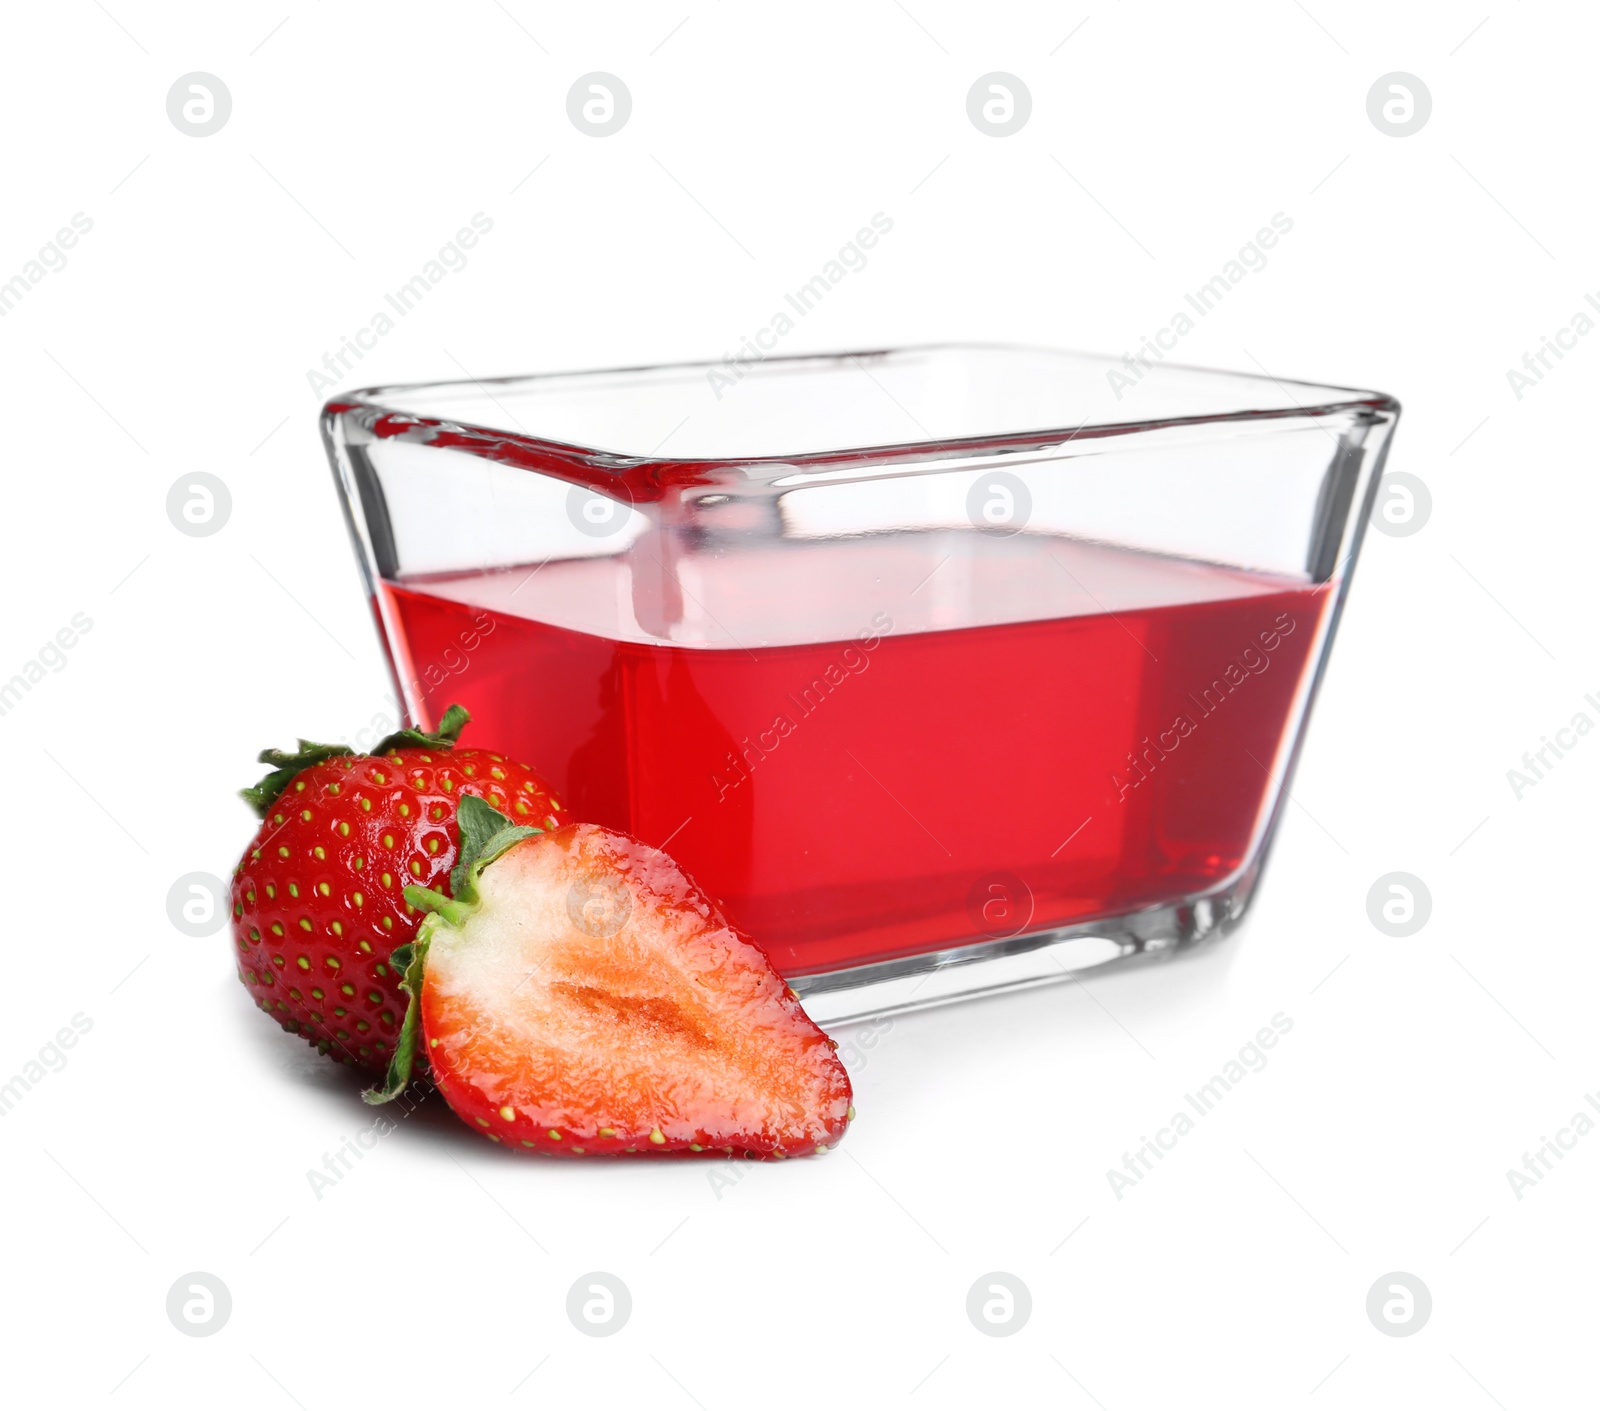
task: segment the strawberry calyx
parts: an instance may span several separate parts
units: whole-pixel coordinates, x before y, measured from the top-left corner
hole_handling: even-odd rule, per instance
[[[477,880],[485,869],[518,842],[542,832],[540,828],[516,824],[481,798],[469,794],[462,798],[457,815],[460,832],[459,858],[450,875],[451,897],[436,889],[410,885],[402,890],[407,903],[427,913],[413,941],[395,949],[390,960],[400,977],[399,988],[407,995],[407,1007],[384,1083],[362,1093],[364,1101],[375,1106],[393,1100],[410,1085],[417,1064],[417,1046],[421,1025],[421,998],[426,959],[433,933],[441,924],[460,930],[479,907]]]
[[[383,755],[402,748],[427,748],[450,750],[458,744],[461,731],[471,718],[466,708],[458,704],[452,704],[445,711],[435,732],[429,732],[408,728],[394,732],[382,739],[369,753],[375,756]]]
[[[261,818],[265,818],[271,807],[296,776],[306,769],[331,758],[356,755],[356,751],[343,744],[326,744],[300,739],[296,751],[285,751],[268,748],[259,752],[258,762],[272,766],[272,770],[253,786],[240,790],[240,795]],[[441,717],[437,731],[427,732],[415,729],[402,729],[383,738],[368,753],[377,757],[402,748],[417,748],[447,751],[454,748],[464,727],[470,720],[470,713],[459,704],[452,704]]]

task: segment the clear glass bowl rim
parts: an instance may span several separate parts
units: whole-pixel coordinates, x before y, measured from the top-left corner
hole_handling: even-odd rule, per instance
[[[627,454],[458,419],[421,416],[388,404],[399,395],[452,387],[474,388],[481,392],[511,385],[716,369],[724,365],[716,360],[702,360],[378,385],[353,390],[330,399],[322,409],[326,430],[341,422],[348,429],[351,413],[365,414],[375,435],[436,444],[434,433],[442,430],[461,434],[454,448],[544,470],[556,469],[551,460],[611,477],[649,470],[709,473],[739,469],[748,477],[761,466],[798,468],[925,458],[931,454],[952,458],[1044,450],[1069,443],[1188,427],[1358,415],[1395,419],[1402,408],[1397,398],[1381,392],[1163,360],[1162,372],[1225,377],[1276,388],[1287,397],[1291,388],[1344,395],[1281,407],[1240,407],[1210,413],[1119,421],[1086,421],[1076,427],[1058,426],[778,454],[729,457],[685,457]],[[1109,369],[1124,366],[1122,359],[1036,345],[975,341],[942,341],[859,350],[771,355],[754,365],[757,369],[935,352],[995,351],[1082,359]]]

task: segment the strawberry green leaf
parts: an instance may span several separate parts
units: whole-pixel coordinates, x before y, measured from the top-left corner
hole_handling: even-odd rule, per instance
[[[489,846],[499,833],[513,827],[511,820],[478,796],[466,795],[461,800],[457,813],[460,836],[458,860],[450,875],[452,895],[460,897],[468,885],[468,873],[485,854]],[[520,836],[543,830],[526,829]],[[502,846],[493,856],[505,850]]]
[[[400,988],[408,997],[407,1008],[384,1083],[363,1092],[363,1100],[370,1105],[378,1105],[393,1100],[410,1085],[417,1060],[417,1045],[420,1032],[420,998],[427,947],[428,924],[424,923],[414,942],[400,946],[391,954],[391,963],[401,975]]]
[[[301,739],[296,751],[264,750],[258,755],[258,762],[274,766],[256,785],[240,791],[240,795],[262,819],[298,773],[327,759],[356,754],[350,747],[338,744],[323,744]],[[457,744],[462,730],[471,718],[468,711],[459,704],[452,704],[444,713],[435,732],[406,729],[391,734],[383,739],[369,752],[373,755],[382,755],[401,748],[418,748],[448,751]]]
[[[370,752],[374,755],[381,755],[400,748],[418,748],[444,750],[452,749],[458,742],[461,731],[471,718],[469,712],[459,704],[451,704],[444,713],[435,732],[407,729],[395,732],[381,740]]]
[[[258,761],[275,767],[255,785],[241,790],[240,795],[254,810],[258,817],[265,818],[272,805],[297,775],[306,769],[329,758],[352,755],[353,751],[347,746],[335,744],[319,744],[302,739],[294,753],[265,748],[258,756]]]

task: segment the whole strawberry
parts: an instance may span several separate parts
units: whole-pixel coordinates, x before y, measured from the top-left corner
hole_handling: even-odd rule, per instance
[[[402,896],[407,885],[448,889],[460,841],[456,813],[463,795],[478,796],[518,823],[544,831],[568,822],[549,785],[530,769],[491,751],[455,748],[468,711],[452,705],[433,734],[407,729],[382,740],[370,755],[302,740],[294,753],[265,749],[258,759],[274,768],[255,787],[240,791],[264,822],[235,870],[231,897],[240,976],[262,1010],[329,1056],[376,1075],[387,1071],[407,1002],[389,956],[413,939],[422,916]]]

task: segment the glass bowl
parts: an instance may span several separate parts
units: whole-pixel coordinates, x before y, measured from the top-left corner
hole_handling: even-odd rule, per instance
[[[472,710],[474,737],[543,771],[575,814],[666,849],[760,943],[820,1020],[840,1020],[1044,982],[1094,965],[1164,956],[1226,932],[1243,914],[1260,876],[1400,408],[1389,396],[1271,378],[1007,346],[937,346],[366,389],[328,403],[323,430],[402,701],[412,723],[431,728],[451,700]]]

